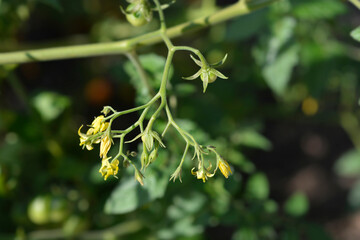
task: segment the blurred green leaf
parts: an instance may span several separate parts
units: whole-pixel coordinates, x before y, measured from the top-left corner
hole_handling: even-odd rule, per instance
[[[306,0],[298,1],[294,0],[294,6],[293,11],[295,16],[299,18],[312,20],[327,19],[332,18],[338,15],[342,14],[346,12],[346,9],[345,4],[341,3],[341,1],[335,0]]]
[[[158,88],[159,89],[162,77],[162,74],[166,59],[164,57],[153,54],[148,54],[139,56],[139,60],[142,66],[146,72],[149,79],[150,85],[155,92]],[[131,81],[135,88],[137,92],[136,101],[138,105],[146,104],[152,97],[148,90],[145,86],[134,66],[131,61],[127,61],[124,65],[124,69],[127,74],[131,79]],[[173,70],[174,69],[170,68],[169,75],[169,80],[173,76]]]
[[[207,142],[210,138],[208,134],[201,129],[196,123],[188,119],[175,119],[175,120],[181,128],[185,130],[191,134],[199,143]]]
[[[288,198],[284,205],[284,209],[286,213],[290,215],[295,217],[299,217],[305,215],[308,210],[309,206],[308,200],[305,194],[304,194],[300,192],[296,192]]]
[[[54,92],[42,92],[38,94],[32,99],[32,102],[34,107],[39,113],[43,120],[47,121],[51,121],[57,118],[64,110],[70,106],[70,101],[68,97],[59,94]]]
[[[239,145],[243,145],[249,147],[261,149],[266,151],[271,150],[272,146],[271,142],[265,137],[253,129],[249,128],[248,128],[241,130],[237,131],[231,136],[231,140],[234,144]]]
[[[293,45],[285,51],[280,54],[276,59],[276,60],[266,65],[263,70],[263,74],[266,81],[270,88],[278,95],[282,95],[286,89],[291,77],[293,68],[297,65],[299,58],[299,49],[297,45]]]
[[[37,0],[35,1],[40,2],[51,7],[56,10],[60,12],[64,11],[63,10],[63,9],[62,5],[61,5],[59,0]]]
[[[258,237],[255,230],[249,227],[243,227],[238,230],[237,230],[233,236],[232,240],[257,240],[258,238]]]
[[[278,209],[278,204],[273,200],[270,199],[268,200],[264,203],[264,208],[267,213],[275,213]]]
[[[246,188],[245,192],[247,197],[251,199],[256,199],[263,200],[267,198],[269,194],[269,185],[268,180],[265,174],[263,173],[257,173],[250,176],[246,184]]]
[[[196,86],[195,86],[192,84],[184,83],[180,83],[175,86],[176,96],[182,97],[187,96],[196,92]]]
[[[121,180],[118,185],[113,191],[110,196],[107,200],[105,204],[105,212],[109,214],[121,214],[130,212],[156,199],[163,197],[169,181],[169,176],[167,171],[156,169],[153,165],[146,170],[144,181],[144,186],[142,186],[132,177],[128,177]]]
[[[280,237],[281,240],[300,240],[300,236],[298,235],[300,235],[297,229],[286,229],[285,231],[281,232]]]
[[[286,89],[290,79],[294,66],[298,63],[299,57],[299,46],[291,41],[293,37],[295,28],[297,24],[294,18],[289,17],[285,17],[274,22],[271,26],[271,31],[269,36],[267,36],[260,47],[254,49],[253,53],[257,62],[262,68],[262,73],[266,82],[275,94],[282,95]]]
[[[340,157],[336,162],[334,166],[334,171],[340,176],[349,177],[354,176],[358,176],[360,173],[360,151],[353,149],[340,156]]]
[[[229,23],[227,30],[227,40],[232,41],[238,41],[246,39],[253,36],[253,35],[261,33],[260,29],[267,23],[266,18],[267,9],[263,9],[253,13],[237,18],[233,21]]]
[[[203,207],[206,202],[206,197],[202,194],[198,192],[191,191],[181,196],[175,196],[173,202],[173,203],[167,210],[167,214],[169,218],[174,219],[179,219],[185,217],[186,215],[193,214],[197,212]]]
[[[351,32],[350,34],[352,38],[360,42],[360,26],[358,27]]]

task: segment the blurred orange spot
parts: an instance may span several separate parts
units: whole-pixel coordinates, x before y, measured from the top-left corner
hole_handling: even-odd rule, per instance
[[[302,110],[304,114],[310,116],[315,115],[318,111],[319,106],[317,100],[311,97],[308,97],[304,99],[302,103]]]
[[[25,77],[30,80],[38,80],[39,76],[41,72],[41,71],[40,67],[38,63],[28,63],[26,64],[20,65],[20,70]]]
[[[111,84],[107,80],[99,78],[100,79],[95,78],[88,82],[85,88],[85,95],[88,102],[95,105],[101,105],[107,102],[111,96],[112,94],[112,89]]]

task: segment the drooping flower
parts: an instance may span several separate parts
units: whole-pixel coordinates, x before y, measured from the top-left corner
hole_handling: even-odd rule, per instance
[[[195,167],[193,169],[192,167],[191,173],[197,177],[197,179],[202,179],[204,183],[205,183],[208,178],[209,177],[213,177],[214,175],[214,173],[210,173],[209,170],[211,169],[211,165],[210,165],[207,170],[204,166],[203,166],[201,162],[199,162],[198,170],[196,171],[194,171]]]
[[[99,171],[102,175],[104,178],[104,180],[108,180],[106,179],[111,175],[113,175],[115,177],[118,172],[119,168],[118,166],[119,164],[119,160],[117,159],[113,160],[110,164],[109,161],[110,158],[111,160],[111,157],[106,157],[102,160],[102,164],[99,170]]]
[[[108,139],[101,141],[101,140],[100,136],[93,136],[97,134],[97,133],[106,131],[109,127],[109,123],[107,122],[103,122],[105,116],[101,115],[95,118],[95,119],[89,127],[91,127],[87,130],[86,134],[82,133],[81,130],[83,126],[80,127],[78,131],[78,135],[80,136],[80,146],[86,147],[88,150],[92,150],[93,148],[92,144],[96,144],[102,142],[102,146],[100,152],[100,156],[106,156],[108,149],[111,145],[111,143],[108,147],[107,142],[108,144]]]
[[[80,135],[80,146],[86,147],[88,150],[92,150],[93,148],[91,142],[88,141],[89,136],[87,135],[89,134],[85,134],[81,132],[81,127],[82,129],[83,125],[79,128],[78,133],[79,137]],[[89,133],[90,128],[88,131]]]
[[[101,122],[104,120],[104,116],[103,115],[99,115],[101,116],[96,117],[94,121],[92,122],[91,126],[94,130],[93,129],[93,134],[95,134],[99,132],[100,131],[102,131],[100,130],[105,128],[103,126],[105,125]]]
[[[224,176],[226,178],[228,178],[229,175],[233,173],[232,172],[229,165],[227,161],[220,157],[219,156],[218,162],[218,166],[221,172]]]
[[[189,77],[183,77],[183,79],[188,80],[193,80],[199,77],[200,75],[200,77],[203,82],[203,92],[205,92],[207,88],[208,84],[213,82],[219,77],[223,79],[228,79],[228,77],[227,77],[217,70],[214,68],[220,66],[226,61],[227,55],[227,53],[222,60],[217,63],[213,64],[208,64],[207,62],[203,62],[199,60],[198,60],[191,55],[190,56],[195,63],[200,67],[201,67],[200,70],[193,75]]]
[[[103,158],[103,157],[105,158],[111,147],[112,141],[112,140],[110,136],[106,134],[101,140],[100,145],[100,157]]]

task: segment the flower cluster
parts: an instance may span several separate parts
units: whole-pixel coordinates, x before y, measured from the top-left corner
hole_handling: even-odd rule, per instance
[[[205,149],[210,150],[207,153],[203,151],[200,152],[200,156],[198,158],[198,167],[197,171],[194,171],[195,167],[191,170],[191,173],[197,177],[197,179],[202,179],[204,183],[208,178],[213,177],[219,168],[221,172],[224,176],[226,179],[232,173],[231,169],[227,161],[224,159],[216,152],[215,147],[211,146],[209,146]],[[204,165],[204,159],[202,154],[206,154],[210,153],[211,152],[215,153],[216,157],[216,165],[215,169],[211,172],[212,165],[210,162],[209,167],[206,168]]]
[[[199,77],[203,83],[203,91],[205,92],[209,83],[213,83],[217,78],[228,79],[223,74],[215,69],[226,61],[227,55],[220,61],[214,64],[209,64],[200,51],[194,48],[185,46],[174,46],[166,34],[166,26],[162,10],[168,7],[174,1],[161,6],[159,0],[153,0],[156,6],[153,10],[149,0],[126,0],[129,4],[126,9],[122,9],[128,21],[135,26],[141,26],[151,21],[154,9],[159,12],[161,36],[169,51],[165,64],[161,81],[158,92],[146,104],[122,111],[117,111],[106,105],[102,111],[103,115],[96,117],[85,134],[81,132],[82,125],[78,132],[80,139],[80,146],[92,150],[94,144],[100,144],[100,156],[102,163],[99,171],[105,180],[112,174],[115,178],[119,170],[120,161],[123,160],[123,167],[131,165],[135,168],[134,174],[136,179],[142,186],[144,183],[144,176],[141,171],[145,171],[147,167],[157,159],[160,147],[165,148],[165,145],[162,140],[170,127],[174,128],[184,140],[186,144],[180,163],[177,168],[171,176],[170,180],[181,179],[182,166],[189,150],[193,148],[194,154],[193,159],[197,158],[197,168],[192,168],[191,173],[204,182],[209,178],[213,177],[219,168],[226,179],[232,172],[228,162],[222,158],[212,146],[205,147],[198,144],[192,135],[180,127],[175,121],[170,110],[167,93],[167,84],[172,60],[175,52],[179,50],[191,51],[197,58],[191,55],[192,60],[201,68],[194,75],[183,79],[189,80],[193,80]],[[128,114],[141,111],[138,120],[126,129],[118,130],[111,130],[111,126],[114,120],[119,117]],[[138,154],[131,152],[124,153],[124,144],[132,142],[138,139],[142,141],[142,152],[139,158],[141,166],[140,171],[130,158]],[[161,135],[153,130],[153,126],[160,114],[164,109],[167,117],[167,123]],[[139,72],[144,74],[138,74],[144,82],[148,81],[146,74],[136,56],[136,52],[132,51],[129,58],[134,64]],[[113,157],[108,157],[108,152],[117,137],[120,141],[118,153]],[[206,168],[205,164],[204,155],[216,154],[216,164],[214,168],[210,162]],[[129,141],[125,141],[128,134],[139,127],[140,132],[136,137]],[[149,110],[157,105],[155,113]],[[145,121],[147,116],[150,121]],[[158,105],[155,102],[161,101]]]
[[[101,173],[105,180],[111,175],[115,176],[118,172],[118,168],[119,160],[115,159],[112,160],[110,164],[109,160],[112,158],[107,156],[113,142],[110,132],[110,123],[105,121],[105,115],[101,115],[96,117],[85,134],[81,132],[82,126],[78,129],[78,134],[80,137],[80,146],[82,146],[88,150],[93,150],[93,144],[100,144],[100,158],[102,158],[102,163],[101,167],[99,171]]]

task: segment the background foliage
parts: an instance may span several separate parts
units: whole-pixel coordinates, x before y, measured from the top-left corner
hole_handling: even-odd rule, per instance
[[[181,138],[173,131],[166,140],[167,150],[160,152],[159,158],[145,173],[145,186],[141,187],[134,179],[132,173],[124,168],[120,170],[119,179],[112,178],[105,182],[97,172],[100,164],[96,151],[82,151],[78,145],[77,129],[83,123],[92,121],[92,117],[99,114],[103,105],[110,105],[119,111],[142,103],[150,98],[134,68],[125,56],[113,56],[0,66],[0,239],[7,239],[104,239],[232,239],[236,240],[277,239],[359,239],[360,233],[355,224],[359,220],[360,186],[359,59],[359,11],[352,5],[335,0],[283,0],[269,7],[239,18],[176,39],[174,43],[183,43],[199,48],[212,63],[229,53],[228,61],[221,70],[230,79],[217,81],[209,86],[207,92],[203,95],[200,81],[186,82],[180,77],[192,75],[197,69],[187,54],[180,53],[175,56],[170,88],[170,101],[180,125],[192,133],[199,143],[215,145],[233,167],[234,173],[228,180],[219,175],[204,184],[189,173],[194,164],[189,160],[184,164],[183,183],[167,181],[181,157],[183,148]],[[135,28],[128,24],[118,8],[119,1],[82,0],[1,0],[0,5],[0,52],[49,46],[111,41],[141,34],[157,28],[158,24],[156,18],[147,26]],[[178,1],[164,12],[169,26],[212,12],[234,1]],[[140,59],[149,76],[154,90],[158,88],[164,59],[165,47],[159,44],[139,49]],[[132,123],[136,116],[119,119],[116,124],[122,128]],[[138,147],[135,142],[129,150],[136,151]]]

